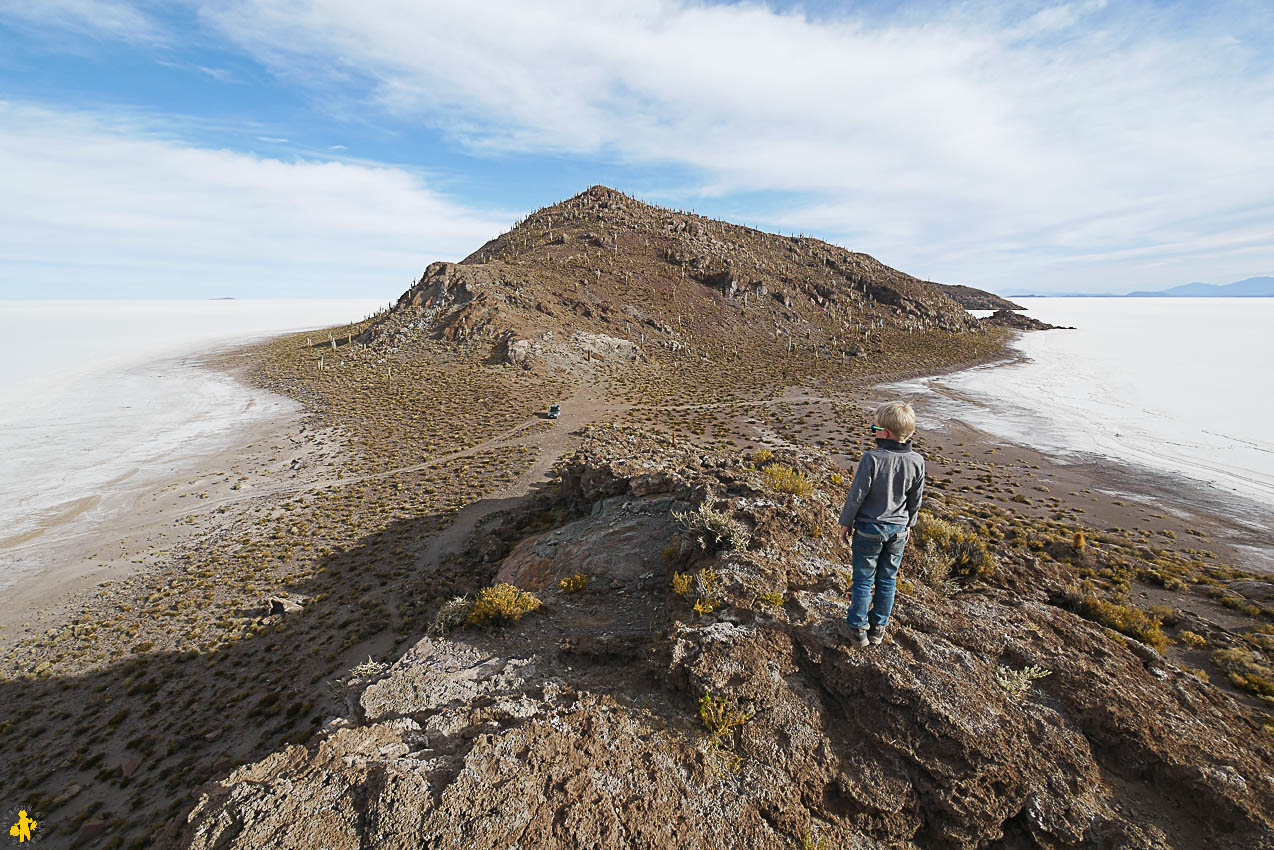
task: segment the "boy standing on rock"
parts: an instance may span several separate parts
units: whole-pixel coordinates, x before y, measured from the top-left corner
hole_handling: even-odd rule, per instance
[[[851,603],[846,618],[838,622],[838,634],[861,647],[882,642],[892,609],[896,590],[896,577],[902,558],[908,530],[915,525],[922,499],[925,477],[925,463],[922,456],[914,451],[910,441],[915,431],[915,413],[907,402],[895,401],[878,406],[871,429],[876,439],[876,448],[866,452],[858,464],[840,518],[840,539],[845,543],[852,529],[852,559],[853,571]]]

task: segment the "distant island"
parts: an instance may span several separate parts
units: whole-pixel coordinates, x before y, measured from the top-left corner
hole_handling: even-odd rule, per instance
[[[1274,297],[1274,276],[1250,277],[1227,285],[1218,285],[1194,282],[1158,291],[1137,291],[1121,295],[1109,293],[1029,293],[1015,294],[1010,297],[1021,298],[1044,297],[1243,297]]]

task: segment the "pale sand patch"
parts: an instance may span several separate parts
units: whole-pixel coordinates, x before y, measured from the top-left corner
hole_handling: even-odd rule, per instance
[[[15,584],[4,591],[5,605],[0,607],[0,645],[37,633],[70,617],[102,582],[119,579],[161,561],[170,550],[194,537],[229,525],[252,504],[272,494],[308,489],[329,476],[344,447],[337,435],[308,428],[304,412],[296,408],[283,415],[241,425],[230,443],[197,459],[197,463],[130,494],[127,507],[109,519],[79,532],[65,533],[66,527],[103,495],[90,493],[44,516],[41,529],[0,540],[0,556],[20,562],[22,569]],[[254,394],[271,395],[252,387]]]

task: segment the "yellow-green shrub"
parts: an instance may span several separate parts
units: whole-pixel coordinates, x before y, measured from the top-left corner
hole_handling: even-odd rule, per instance
[[[774,455],[773,451],[768,449],[761,449],[754,452],[751,457],[751,462],[759,468],[773,459]]]
[[[1169,642],[1161,630],[1162,621],[1158,617],[1131,606],[1100,599],[1088,594],[1081,602],[1079,612],[1082,616],[1134,638],[1160,651],[1166,648]]]
[[[781,593],[773,591],[766,591],[758,594],[758,599],[768,605],[774,607],[783,607],[785,600]]]
[[[481,590],[467,617],[466,622],[472,625],[498,624],[518,621],[523,615],[540,607],[542,603],[534,594],[506,583],[501,583]]]
[[[559,585],[563,593],[573,593],[581,591],[587,584],[588,580],[588,576],[582,573],[576,573],[560,580]]]
[[[1206,645],[1207,641],[1204,637],[1190,630],[1183,630],[1177,636],[1178,640],[1183,644],[1189,647],[1196,648]]]
[[[706,691],[699,703],[700,716],[711,740],[715,743],[722,743],[734,728],[740,727],[750,719],[751,715],[741,709],[733,697],[714,697]]]
[[[813,492],[813,482],[787,465],[776,463],[771,463],[761,468],[771,488],[779,492],[790,493],[802,497],[807,497]]]
[[[994,557],[988,550],[985,542],[974,534],[952,523],[937,517],[926,511],[921,511],[911,534],[913,542],[920,550],[939,553],[949,562],[951,574],[984,577],[993,575],[997,569]]]
[[[1260,659],[1254,652],[1238,647],[1220,650],[1212,654],[1212,661],[1228,674],[1230,681],[1236,686],[1252,692],[1266,698],[1274,697],[1274,669]]]
[[[693,581],[692,577],[686,573],[674,572],[671,584],[673,590],[677,595],[684,596],[688,595],[691,589]]]

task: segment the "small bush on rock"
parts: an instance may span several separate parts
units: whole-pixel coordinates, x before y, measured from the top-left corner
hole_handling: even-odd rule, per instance
[[[813,490],[813,482],[787,465],[775,463],[771,463],[761,468],[770,487],[775,491],[794,494],[800,497],[809,497]]]
[[[912,533],[916,547],[925,552],[934,552],[949,560],[951,574],[963,576],[988,577],[996,573],[996,563],[994,557],[988,550],[984,541],[972,533],[952,523],[937,517],[926,511],[921,511]]]
[[[672,512],[672,516],[694,537],[702,548],[709,552],[715,552],[723,548],[734,549],[743,549],[747,547],[750,537],[746,529],[725,510],[715,510],[707,500],[700,503],[696,511]]]
[[[751,457],[751,462],[758,468],[771,461],[774,456],[773,451],[766,449],[761,449],[754,452]]]
[[[464,624],[473,606],[473,601],[467,596],[456,596],[441,605],[427,632],[432,636],[442,636]]]
[[[710,692],[706,692],[699,702],[699,713],[711,741],[716,744],[723,744],[734,729],[741,726],[750,719],[751,715],[740,708],[733,697],[713,697]]]
[[[951,578],[952,560],[949,555],[934,548],[923,550],[915,547],[912,551],[912,567],[919,579],[942,596],[951,596],[960,586]]]
[[[369,654],[367,660],[353,667],[349,672],[349,679],[363,679],[372,678],[379,675],[388,669],[389,665],[385,663],[374,661]]]
[[[1190,630],[1183,630],[1177,636],[1178,640],[1186,646],[1194,648],[1200,647],[1207,644],[1207,640],[1202,636]]]
[[[1274,699],[1274,670],[1253,652],[1240,647],[1215,651],[1212,656],[1213,662],[1226,672],[1232,684],[1256,694],[1268,700]]]
[[[1082,616],[1134,638],[1160,651],[1166,648],[1169,642],[1167,637],[1162,633],[1160,618],[1134,607],[1115,602],[1100,599],[1088,594],[1080,603],[1079,612]]]
[[[673,590],[677,595],[684,596],[688,595],[691,591],[693,580],[691,576],[687,574],[679,572],[674,572],[671,584]]]
[[[559,585],[563,593],[575,593],[581,591],[587,585],[589,577],[582,573],[577,573],[560,580]]]
[[[998,683],[1008,694],[1011,699],[1018,703],[1024,702],[1027,694],[1030,690],[1033,682],[1051,675],[1051,671],[1032,665],[1018,670],[1005,666],[998,666],[996,673],[996,679]]]
[[[535,595],[507,583],[503,583],[482,589],[467,616],[466,622],[471,625],[483,625],[516,622],[525,614],[540,607],[542,603]]]

